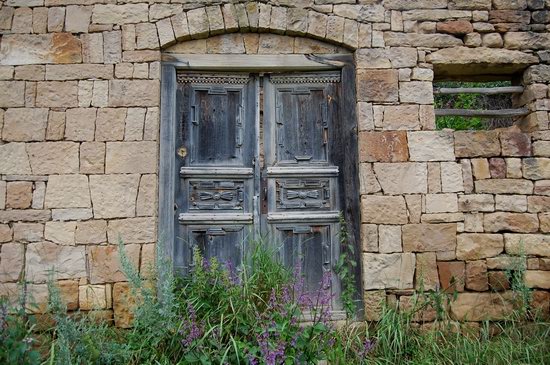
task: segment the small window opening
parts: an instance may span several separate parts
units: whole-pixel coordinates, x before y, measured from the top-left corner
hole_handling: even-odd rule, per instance
[[[528,110],[524,108],[514,108],[514,95],[523,93],[523,86],[514,86],[510,80],[499,80],[501,81],[479,82],[451,81],[443,81],[434,83],[434,89],[436,124],[437,129],[451,128],[457,130],[483,130],[508,127],[513,125],[517,120],[527,114]]]

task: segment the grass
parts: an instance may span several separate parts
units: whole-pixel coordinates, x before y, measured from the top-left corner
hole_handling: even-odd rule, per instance
[[[418,293],[411,309],[398,311],[394,306],[385,306],[377,323],[354,323],[350,320],[338,327],[328,320],[326,285],[316,293],[304,293],[300,279],[272,259],[273,253],[263,245],[256,245],[246,266],[238,273],[232,266],[212,260],[208,261],[195,251],[193,274],[183,278],[174,278],[169,264],[161,262],[153,277],[166,279],[156,284],[141,277],[126,256],[121,243],[121,262],[139,304],[133,308],[134,320],[132,329],[118,329],[89,315],[68,316],[56,285],[51,284],[49,310],[55,324],[45,333],[36,333],[32,320],[21,310],[11,314],[5,302],[0,307],[0,363],[64,365],[86,364],[315,364],[322,359],[331,364],[550,364],[550,324],[534,316],[529,305],[529,292],[519,279],[524,266],[518,265],[510,272],[520,306],[507,320],[477,324],[453,322],[447,315],[445,303],[453,300],[454,295],[441,292]],[[438,320],[430,325],[416,322],[417,313],[427,307],[435,308]],[[313,320],[306,324],[298,322],[305,310],[313,312]],[[164,256],[159,253],[157,261]]]

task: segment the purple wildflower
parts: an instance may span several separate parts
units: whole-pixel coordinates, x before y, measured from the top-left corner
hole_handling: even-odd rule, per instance
[[[187,311],[188,309],[188,318],[185,320],[183,320],[182,326],[179,332],[184,338],[181,341],[182,346],[187,347],[191,346],[194,341],[202,337],[204,330],[204,325],[202,322],[200,323],[197,322],[197,318],[195,310],[192,304],[188,304]]]
[[[233,264],[230,260],[227,260],[226,263],[226,269],[228,273],[229,282],[234,286],[239,285],[239,278],[237,274],[236,270]]]
[[[360,352],[360,358],[364,358],[375,346],[376,344],[376,340],[374,339],[366,339],[363,345],[363,347],[361,351]]]

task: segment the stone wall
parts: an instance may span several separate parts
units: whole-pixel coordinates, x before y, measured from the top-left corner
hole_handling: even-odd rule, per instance
[[[17,281],[24,279],[35,304],[28,311],[43,313],[48,270],[53,266],[69,309],[98,310],[121,326],[128,326],[128,287],[119,267],[116,242],[122,236],[130,259],[145,271],[153,258],[156,233],[161,52],[200,53],[333,53],[353,50],[356,56],[362,229],[363,284],[367,319],[377,319],[381,301],[409,306],[415,289],[456,289],[460,293],[450,309],[454,319],[474,321],[502,318],[512,307],[505,271],[514,263],[510,256],[524,251],[528,256],[525,283],[534,290],[533,304],[550,314],[550,137],[549,125],[550,39],[550,2],[546,0],[276,0],[265,2],[166,0],[135,1],[111,0],[5,0],[0,7],[0,221],[0,293],[17,296]],[[530,114],[508,130],[480,132],[435,131],[432,83],[435,75],[513,73],[515,81],[525,86],[525,92],[514,103],[529,108]],[[427,311],[420,320],[433,320],[433,312]]]

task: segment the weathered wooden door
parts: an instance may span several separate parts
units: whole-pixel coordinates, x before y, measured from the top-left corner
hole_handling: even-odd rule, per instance
[[[275,246],[283,263],[304,276],[306,289],[312,291],[318,289],[323,278],[329,283],[334,295],[333,309],[340,308],[338,297],[340,287],[334,266],[340,252],[338,237],[342,192],[341,185],[342,138],[338,127],[340,111],[341,71],[330,72],[253,75],[245,74],[178,74],[178,107],[182,107],[178,141],[177,157],[180,167],[180,192],[176,200],[179,216],[179,236],[176,242],[175,266],[186,271],[192,263],[192,249],[198,247],[205,257],[217,257],[221,262],[230,261],[236,268],[242,263],[249,240],[262,236],[263,241]]]

